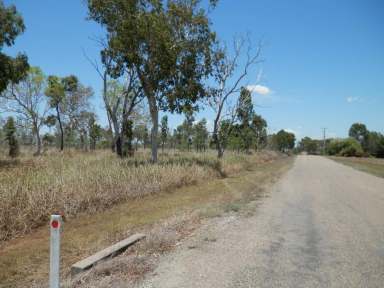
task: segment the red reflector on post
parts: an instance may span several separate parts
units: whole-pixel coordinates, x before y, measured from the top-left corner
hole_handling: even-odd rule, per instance
[[[52,228],[58,228],[59,226],[59,221],[55,220],[54,219],[51,223]]]

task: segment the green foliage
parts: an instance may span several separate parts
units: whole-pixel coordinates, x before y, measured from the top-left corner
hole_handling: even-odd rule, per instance
[[[318,141],[312,139],[308,137],[305,137],[300,141],[299,146],[299,150],[307,152],[309,154],[315,154],[318,152],[319,148]]]
[[[332,140],[329,144],[327,148],[327,152],[329,155],[333,155],[349,157],[359,157],[363,156],[363,150],[360,144],[356,139],[352,138],[348,138],[346,139],[340,139]]]
[[[23,32],[25,28],[24,23],[22,18],[14,6],[5,7],[3,2],[4,1],[0,0],[0,51],[4,45],[8,46],[12,46],[17,36]],[[0,88],[0,93],[3,92],[10,83],[16,83],[25,77],[27,71],[29,67],[28,62],[27,56],[23,54],[19,54],[14,58],[0,52]]]
[[[42,138],[44,145],[46,145],[50,146],[54,144],[55,142],[55,136],[51,134],[47,133],[45,134],[44,134]]]
[[[49,115],[45,118],[44,123],[45,125],[49,127],[52,127],[56,125],[57,118],[55,118],[57,117],[53,115]]]
[[[142,143],[144,148],[146,148],[146,146],[149,142],[149,133],[146,124],[138,124],[140,125],[135,125],[133,132],[133,137],[136,138],[137,141]]]
[[[90,146],[91,150],[95,150],[97,141],[102,137],[102,129],[100,125],[96,123],[96,120],[94,116],[89,118],[89,128]]]
[[[206,128],[207,123],[206,119],[203,119],[194,125],[193,130],[193,142],[195,147],[197,151],[201,151],[206,149],[206,146],[208,138],[208,134],[207,127]]]
[[[133,135],[133,124],[132,120],[128,120],[123,122],[123,128],[122,132],[123,136],[122,138],[124,139],[122,150],[122,157],[131,156],[133,156],[134,152],[132,145]]]
[[[267,124],[266,120],[262,118],[262,116],[255,114],[254,114],[252,119],[251,128],[255,134],[256,148],[258,150],[265,147],[267,143]]]
[[[241,87],[240,95],[239,100],[237,111],[237,115],[239,120],[243,126],[249,126],[250,120],[251,122],[254,113],[251,93],[247,88],[243,87]]]
[[[369,133],[365,125],[366,124],[359,123],[355,123],[350,127],[349,132],[349,137],[353,138],[359,142],[363,148],[366,151],[368,138]]]
[[[19,154],[19,145],[16,136],[16,128],[15,123],[13,117],[9,117],[6,123],[3,128],[5,133],[5,138],[8,143],[9,149],[9,156],[13,158],[16,158]]]
[[[58,122],[60,131],[60,149],[64,150],[64,138],[67,145],[75,144],[77,138],[80,134],[81,141],[79,142],[85,143],[83,134],[88,123],[89,117],[92,113],[87,111],[89,98],[94,94],[90,87],[86,87],[81,84],[76,76],[71,75],[63,78],[55,76],[49,76],[47,82],[47,86],[45,90],[45,95],[47,96],[50,107],[55,109],[56,113],[55,117]],[[51,126],[55,125],[55,122],[51,115],[46,119],[46,123]]]
[[[15,40],[18,35],[24,32],[25,28],[23,20],[21,16],[17,11],[14,5],[5,8],[3,1],[1,0],[0,1],[0,46],[6,45],[11,46],[13,45]]]
[[[166,1],[158,0],[128,1],[124,0],[88,0],[89,17],[104,26],[108,32],[107,39],[107,47],[102,52],[102,60],[105,65],[109,60],[113,60],[108,71],[113,77],[118,78],[128,71],[138,76],[141,88],[148,102],[152,120],[152,161],[157,162],[158,110],[182,113],[185,107],[191,107],[200,99],[206,96],[203,82],[210,74],[211,48],[215,40],[215,34],[210,29],[210,24],[205,12],[199,5],[201,1],[189,0],[185,1],[175,0]],[[213,0],[212,7],[217,3]]]
[[[295,145],[295,135],[292,133],[284,131],[286,130],[281,130],[276,134],[272,135],[272,145],[274,149],[276,149],[281,152],[286,152],[293,149]]]
[[[251,122],[254,114],[253,107],[251,92],[247,89],[241,86],[240,96],[238,101],[237,114],[238,120],[240,121],[240,125],[237,125],[235,130],[236,137],[241,137],[239,148],[248,152],[251,146],[254,141],[255,136],[254,132],[251,128]]]
[[[48,83],[47,87],[45,91],[45,95],[48,97],[50,106],[56,109],[60,104],[64,102],[65,96],[65,90],[60,78],[56,76],[49,76],[47,81]]]
[[[64,104],[65,98],[65,89],[63,84],[60,78],[56,76],[49,76],[47,80],[47,86],[45,91],[45,95],[48,97],[50,106],[56,110],[56,117],[59,123],[61,137],[60,138],[60,150],[62,151],[64,148],[64,131],[61,116],[62,105]]]
[[[137,1],[113,0],[109,1],[95,0],[88,0],[89,14],[90,18],[104,26],[108,32],[108,48],[102,52],[104,56],[112,56],[115,66],[110,72],[115,76],[119,76],[123,73],[124,67],[137,70],[145,92],[154,95],[159,92],[158,104],[163,110],[182,111],[184,104],[190,104],[205,92],[200,81],[209,71],[210,49],[216,35],[209,30],[209,22],[204,12],[199,6],[199,1],[180,1],[176,0],[170,1],[153,0]]]
[[[374,132],[369,132],[368,136],[367,145],[366,147],[368,152],[375,157],[384,158],[384,135],[380,134],[382,133]]]
[[[377,157],[384,157],[384,136],[380,133],[368,130],[365,124],[359,123],[354,123],[349,130],[349,136],[353,138],[361,144],[361,146],[365,153],[365,155],[371,155]]]
[[[161,139],[163,150],[164,148],[164,146],[167,140],[168,134],[168,117],[165,115],[164,115],[161,120]]]
[[[266,121],[260,116],[253,113],[250,123],[238,123],[233,124],[228,120],[222,121],[220,125],[221,125],[220,133],[223,134],[218,136],[223,142],[223,147],[227,149],[249,152],[249,149],[252,147],[256,150],[263,148],[266,144],[267,138],[267,133],[266,129],[267,125]]]

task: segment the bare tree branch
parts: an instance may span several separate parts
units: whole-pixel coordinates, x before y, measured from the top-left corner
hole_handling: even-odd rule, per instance
[[[240,92],[241,87],[240,86],[249,73],[251,68],[262,62],[261,55],[262,46],[260,42],[256,49],[253,53],[251,41],[248,35],[247,38],[242,37],[234,38],[233,43],[233,57],[229,56],[225,46],[217,48],[216,61],[214,64],[214,78],[217,86],[210,89],[212,96],[208,100],[208,104],[215,113],[213,137],[218,151],[218,157],[222,157],[224,149],[222,137],[226,138],[221,132],[221,122],[227,118],[232,126],[236,118],[236,115],[238,100],[234,103],[229,103],[230,96]],[[235,72],[240,64],[240,60],[246,45],[245,61],[239,75],[235,77]],[[225,107],[227,111],[223,111]]]

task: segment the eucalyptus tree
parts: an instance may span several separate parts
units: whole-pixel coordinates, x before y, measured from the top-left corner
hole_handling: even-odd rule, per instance
[[[262,116],[255,114],[254,114],[252,118],[251,127],[255,134],[256,142],[255,144],[256,150],[260,150],[260,148],[262,148],[266,146],[267,142],[267,122]]]
[[[48,110],[48,108],[44,94],[45,83],[46,78],[40,68],[36,67],[30,67],[25,77],[17,84],[13,83],[9,84],[7,90],[0,95],[5,100],[4,107],[6,111],[17,114],[27,126],[26,128],[31,130],[36,139],[37,149],[35,155],[40,155],[42,146],[40,131],[45,119],[45,115]]]
[[[82,84],[77,77],[73,75],[70,75],[65,77],[61,78],[61,82],[64,88],[65,95],[63,105],[61,106],[62,110],[64,127],[65,127],[66,137],[66,142],[72,144],[76,143],[77,139],[82,137],[86,137],[88,135],[84,135],[84,131],[87,131],[87,129],[84,130],[84,126],[82,122],[87,123],[89,118],[94,114],[88,110],[90,110],[90,100],[93,95],[93,91],[91,87],[87,87]]]
[[[5,6],[2,0],[0,0],[0,94],[7,88],[9,84],[18,82],[24,77],[29,67],[27,56],[23,54],[18,54],[15,58],[2,53],[3,46],[13,46],[17,36],[24,32],[25,28],[23,19],[16,9],[14,5]]]
[[[75,139],[77,131],[82,138],[81,132],[83,132],[82,123],[89,109],[89,101],[93,94],[93,90],[92,89],[81,84],[77,77],[73,75],[70,75],[65,77],[49,76],[47,86],[45,90],[45,94],[48,98],[50,107],[55,110],[56,113],[55,117],[56,121],[53,121],[54,117],[49,117],[49,122],[46,123],[53,126],[57,120],[59,125],[60,135],[60,150],[64,150],[64,134],[66,138],[70,138],[71,134]]]
[[[49,76],[47,82],[47,86],[44,94],[48,97],[50,107],[54,109],[56,113],[55,117],[59,124],[60,134],[60,150],[63,151],[64,149],[64,132],[62,119],[62,115],[63,107],[65,100],[65,90],[64,86],[59,77],[55,76]],[[52,121],[52,117],[48,118]]]
[[[352,124],[349,130],[348,135],[353,138],[357,140],[365,151],[367,150],[368,139],[369,137],[369,132],[365,124],[361,123],[355,123],[353,124]]]
[[[124,145],[126,135],[132,134],[132,131],[126,131],[126,129],[131,129],[132,125],[128,123],[134,116],[136,110],[140,110],[139,104],[142,103],[143,95],[140,83],[134,69],[130,69],[126,66],[124,69],[116,70],[113,61],[113,56],[108,48],[108,42],[104,39],[95,39],[101,48],[101,65],[99,65],[98,61],[90,59],[84,52],[85,56],[94,68],[102,80],[103,85],[102,92],[102,96],[107,116],[110,131],[112,132],[112,151],[115,152],[122,157],[128,154],[123,151],[125,146],[130,146]]]
[[[252,46],[249,39],[241,37],[233,40],[233,51],[230,53],[226,47],[221,47],[217,44],[213,59],[213,77],[214,83],[210,89],[210,96],[208,99],[208,104],[215,114],[213,132],[212,136],[216,147],[218,159],[223,157],[226,139],[230,134],[236,120],[238,110],[237,108],[239,103],[238,98],[241,83],[245,80],[250,71],[254,66],[262,61],[261,56],[261,45],[258,45],[256,49],[252,51]],[[225,129],[222,129],[222,123],[225,123]],[[245,60],[241,61],[243,55]],[[245,49],[245,55],[243,54]]]
[[[128,154],[124,150],[125,141],[131,141],[125,137],[133,132],[128,130],[133,129],[131,121],[136,118],[141,118],[146,113],[141,113],[144,109],[141,105],[143,97],[141,89],[138,84],[137,78],[131,71],[127,71],[125,79],[125,83],[117,80],[109,80],[107,83],[107,88],[103,98],[111,128],[113,132],[113,150],[121,157]],[[131,145],[125,145],[127,147]]]
[[[251,91],[244,87],[241,87],[236,111],[237,117],[240,122],[240,135],[239,135],[242,140],[243,148],[248,153],[251,146],[255,139],[254,131],[251,128],[251,121],[254,114]]]
[[[295,135],[292,133],[288,132],[284,130],[281,130],[274,135],[273,136],[273,141],[276,149],[282,152],[286,152],[289,150],[293,149],[295,145]]]
[[[99,23],[106,28],[108,35],[108,46],[106,50],[113,60],[113,71],[114,77],[120,77],[126,70],[133,71],[137,75],[144,95],[148,102],[152,122],[151,139],[152,151],[151,156],[152,162],[157,162],[157,152],[158,146],[157,139],[159,124],[159,111],[181,112],[184,106],[192,105],[206,95],[203,82],[210,72],[211,48],[212,44],[215,40],[215,35],[210,28],[210,24],[206,12],[202,7],[199,0],[136,0],[132,1],[120,0],[88,0],[89,17]],[[213,5],[218,1],[210,1]]]

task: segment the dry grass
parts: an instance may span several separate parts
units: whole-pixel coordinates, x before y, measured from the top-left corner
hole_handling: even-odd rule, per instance
[[[54,153],[39,158],[25,157],[17,161],[2,160],[0,170],[0,241],[27,233],[46,222],[51,212],[60,211],[70,218],[79,213],[87,211],[93,213],[110,207],[115,204],[131,199],[196,183],[203,180],[220,177],[225,174],[240,170],[247,163],[243,157],[228,156],[223,162],[218,161],[212,153],[201,154],[189,153],[172,153],[161,155],[158,164],[152,165],[147,162],[149,156],[142,152],[137,154],[133,159],[119,159],[108,151],[99,151],[95,153],[80,153],[76,152]]]
[[[330,157],[330,159],[332,159],[338,162],[352,167],[358,170],[366,172],[374,175],[379,177],[383,177],[384,179],[384,159],[370,158],[363,158],[349,157],[351,158],[343,157]]]
[[[134,279],[152,267],[153,255],[167,251],[174,246],[175,241],[188,234],[190,229],[194,229],[196,221],[171,223],[167,219],[184,219],[184,215],[197,215],[198,219],[217,216],[233,209],[225,209],[232,202],[236,202],[242,212],[248,213],[248,202],[253,201],[264,193],[263,185],[268,185],[286,170],[292,158],[280,158],[276,153],[263,153],[245,156],[239,155],[228,155],[221,165],[222,172],[227,173],[229,177],[223,179],[214,168],[201,167],[210,173],[202,176],[206,179],[213,175],[218,178],[207,181],[198,180],[197,185],[189,185],[174,189],[166,189],[167,193],[153,193],[145,197],[141,197],[118,203],[109,209],[93,214],[89,213],[67,219],[64,228],[62,243],[62,276],[68,276],[70,265],[102,248],[138,231],[143,232],[149,235],[144,248],[133,254],[125,254],[123,263],[104,263],[112,266],[109,272],[99,272],[92,270],[88,273],[100,273],[100,283],[111,283],[112,287],[119,287],[117,283],[108,281],[126,281]],[[36,228],[31,234],[8,241],[0,249],[0,287],[32,287],[31,283],[36,282],[35,287],[44,287],[47,279],[49,233],[46,227]],[[93,275],[90,279],[86,277],[78,283],[76,287],[93,287]],[[181,157],[187,158],[200,157],[193,154],[187,155],[167,155],[174,158]],[[128,265],[134,265],[137,269],[131,268],[135,275],[127,275]],[[214,160],[212,155],[201,156]],[[148,254],[142,251],[148,251],[152,256],[147,259]],[[102,285],[98,287],[108,287],[108,285]],[[87,157],[96,157],[95,154]],[[187,164],[191,166],[199,164]]]

